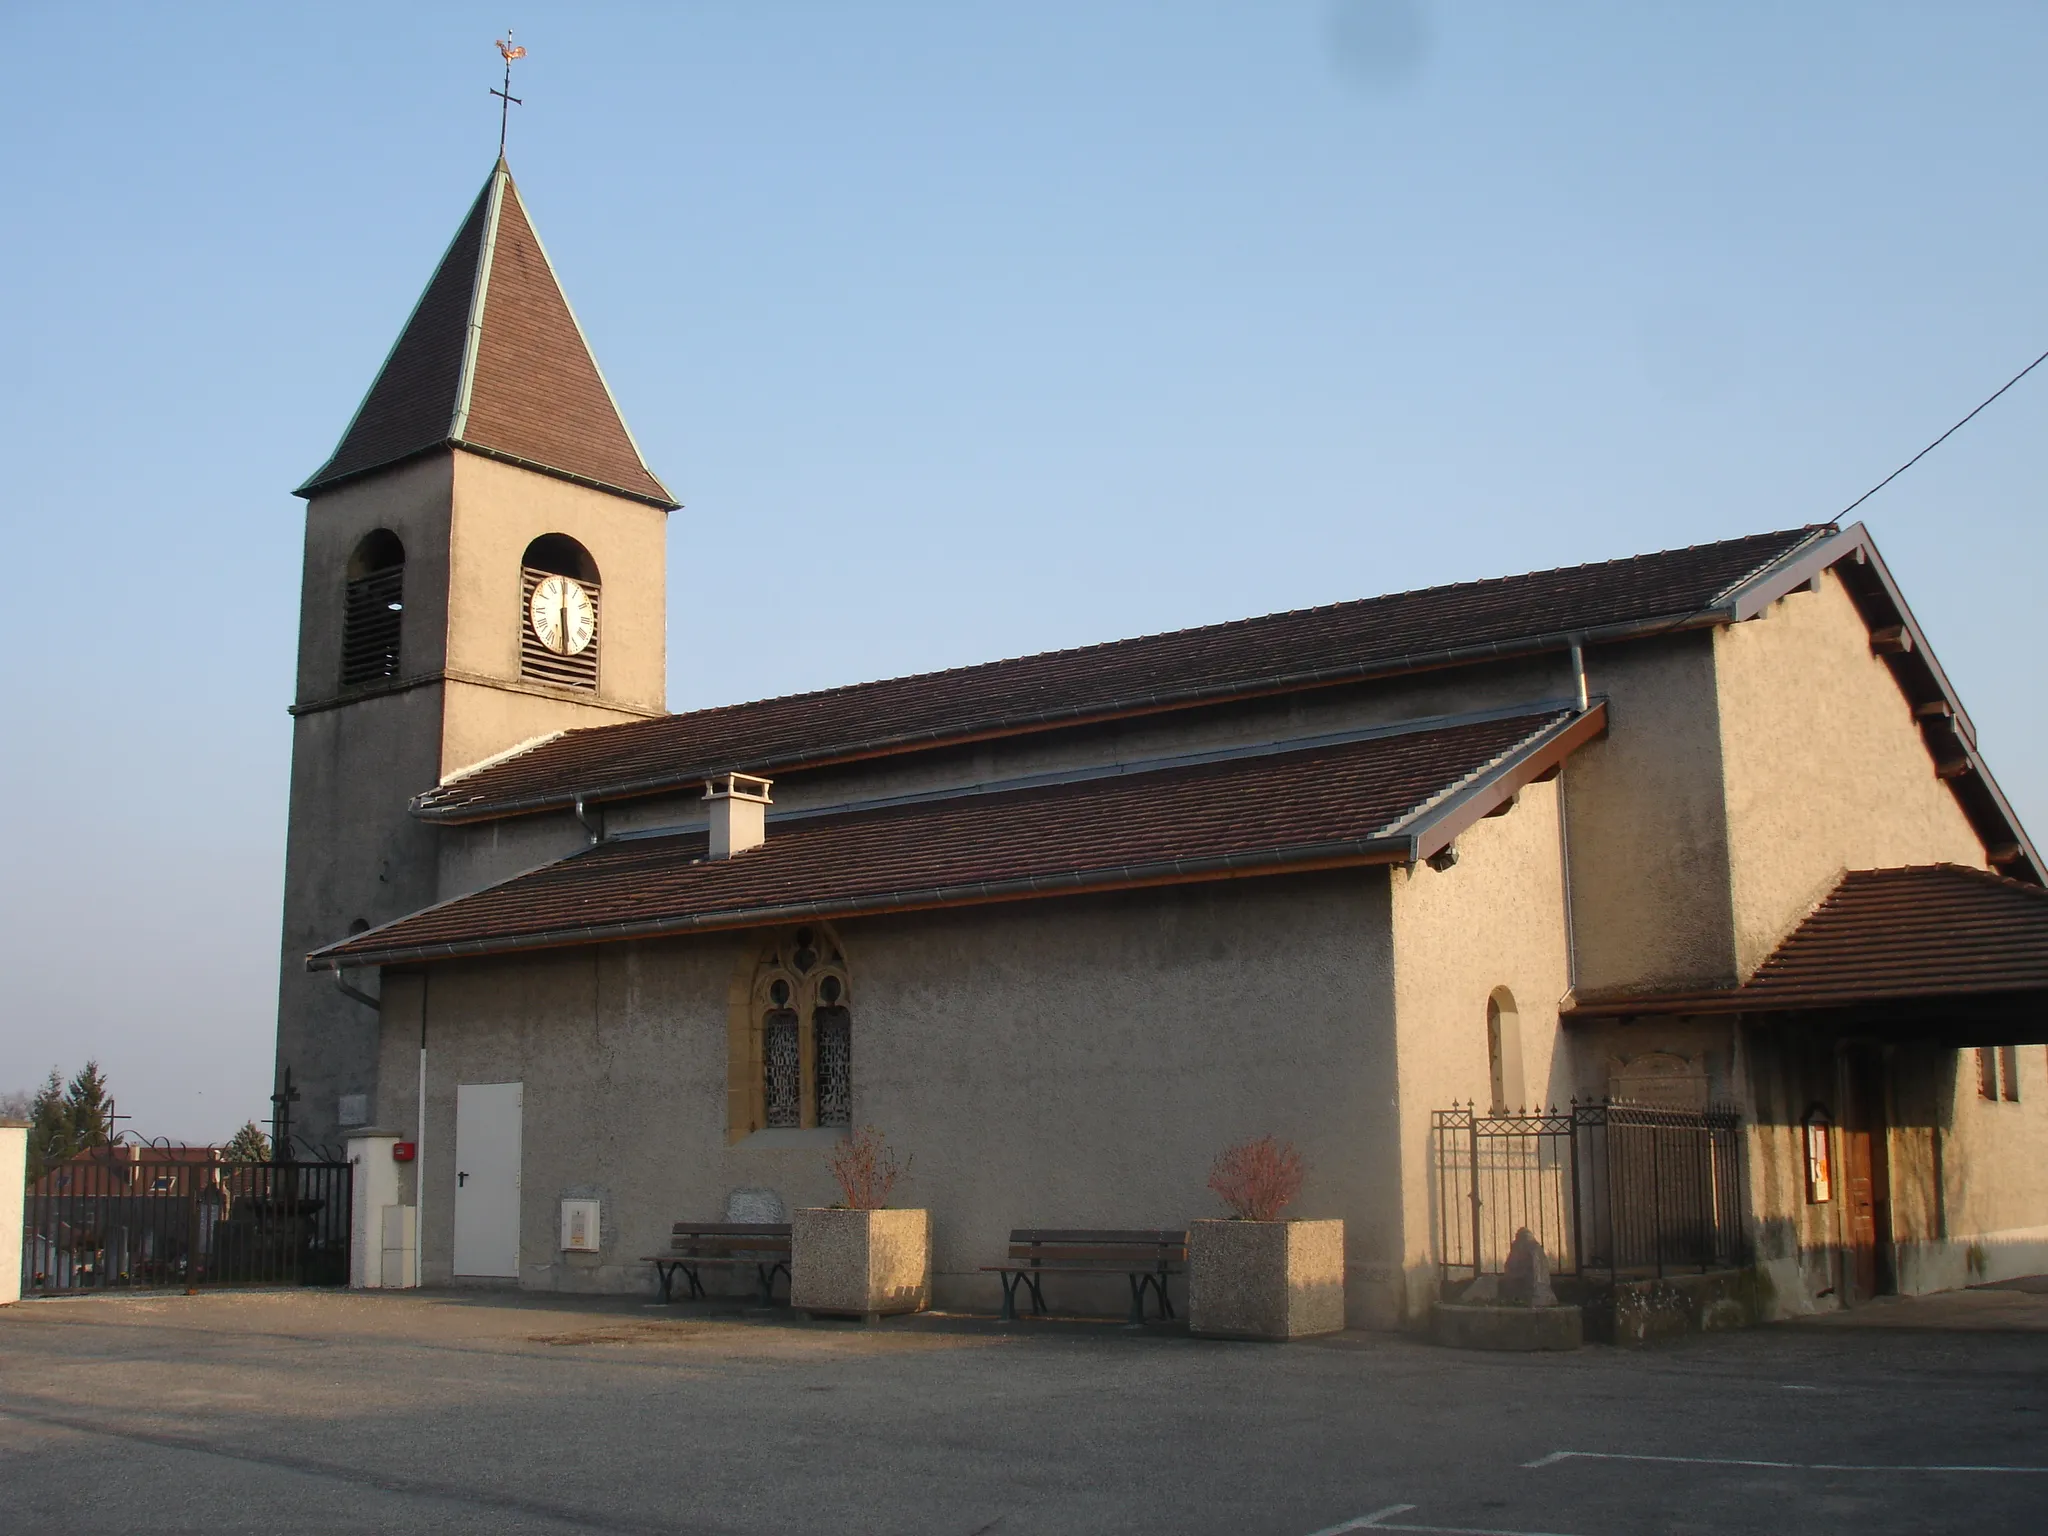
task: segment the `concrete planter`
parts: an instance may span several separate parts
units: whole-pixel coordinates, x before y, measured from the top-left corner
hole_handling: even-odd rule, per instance
[[[790,1306],[809,1313],[859,1316],[871,1321],[885,1315],[922,1311],[930,1304],[930,1213],[921,1209],[861,1210],[807,1207],[793,1212]]]
[[[1345,1227],[1341,1219],[1264,1222],[1212,1219],[1190,1223],[1188,1255],[1190,1331],[1212,1337],[1281,1341],[1339,1331],[1345,1326]]]

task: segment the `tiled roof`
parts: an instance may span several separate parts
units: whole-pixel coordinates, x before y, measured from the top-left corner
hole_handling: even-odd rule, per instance
[[[668,507],[674,499],[644,465],[565,299],[506,166],[500,160],[473,205],[332,457],[298,492],[304,496],[442,446],[460,447]]]
[[[1574,1010],[1576,1017],[1649,1013],[1790,1011],[1878,1003],[2048,990],[2048,891],[1981,870],[1944,864],[1851,871],[1742,986],[1721,991],[1609,1000]]]
[[[1379,733],[1365,739],[885,807],[770,821],[766,843],[727,860],[710,861],[703,832],[615,839],[529,874],[386,925],[319,952],[314,963],[379,964],[754,924],[797,916],[840,916],[1416,857],[1420,825],[1475,817],[1605,724],[1598,707],[1584,716],[1562,711]]]
[[[1829,530],[1821,525],[1582,566],[1415,591],[950,670],[563,734],[449,781],[419,797],[418,810],[429,819],[459,821],[569,804],[579,792],[592,800],[656,791],[734,769],[771,775],[794,767],[1065,722],[1392,673],[1452,661],[1514,655],[1560,645],[1567,635],[1632,632],[1704,621],[1747,579]]]

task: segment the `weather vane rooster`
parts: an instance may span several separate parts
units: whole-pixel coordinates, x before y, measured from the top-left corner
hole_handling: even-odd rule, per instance
[[[527,50],[522,46],[516,46],[512,43],[513,31],[508,27],[505,38],[495,41],[504,63],[503,89],[494,89],[489,93],[501,99],[500,159],[504,156],[510,104],[523,104],[523,99],[510,95],[511,68],[513,61],[525,57]]]

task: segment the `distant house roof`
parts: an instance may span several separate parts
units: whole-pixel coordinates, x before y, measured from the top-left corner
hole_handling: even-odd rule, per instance
[[[316,952],[310,967],[390,964],[790,921],[1001,901],[1426,858],[1605,727],[1604,705],[1584,713],[1568,710],[1361,731],[1317,745],[1213,754],[1167,766],[1103,769],[1033,786],[954,792],[890,806],[771,819],[765,843],[728,859],[710,861],[703,832],[618,838],[506,883],[436,906]]]
[[[1572,1018],[1670,1014],[1803,1011],[1885,1004],[2048,994],[2048,891],[1978,869],[1944,864],[1850,871],[1744,984],[1729,989],[1605,1000],[1571,1009]]]
[[[31,1197],[108,1198],[150,1194],[185,1194],[217,1184],[222,1176],[215,1172],[224,1154],[214,1147],[150,1147],[125,1143],[86,1149],[47,1169],[31,1187]],[[236,1181],[232,1169],[228,1181]]]
[[[665,486],[647,469],[589,350],[502,158],[496,164],[330,459],[298,491],[304,497],[443,447],[464,449],[667,508],[676,504]]]
[[[1746,587],[1835,532],[1820,525],[1589,565],[1427,589],[770,700],[704,709],[647,721],[570,731],[452,778],[417,798],[416,811],[430,821],[459,822],[571,805],[578,795],[595,800],[661,792],[727,769],[770,774],[892,751],[1455,664],[1560,649],[1575,639],[1615,638],[1728,620]]]

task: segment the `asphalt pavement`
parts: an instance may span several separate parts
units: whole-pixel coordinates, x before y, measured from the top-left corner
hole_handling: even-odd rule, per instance
[[[1194,1340],[1175,1327],[923,1317],[864,1327],[756,1310],[495,1293],[257,1292],[39,1300],[0,1310],[0,1529],[14,1536],[150,1533],[904,1533],[909,1536],[1023,1536],[1099,1532],[1308,1536],[1370,1530],[1609,1536],[1645,1533],[2048,1532],[2048,1287],[2019,1284],[1644,1349],[1513,1357],[1451,1352],[1405,1337],[1357,1333],[1282,1347]]]

